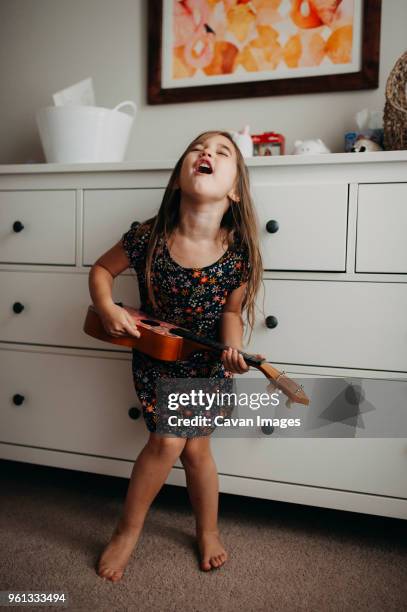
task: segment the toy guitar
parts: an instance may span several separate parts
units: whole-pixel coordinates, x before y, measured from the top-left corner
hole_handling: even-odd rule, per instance
[[[83,329],[85,333],[95,338],[115,344],[128,346],[159,360],[169,361],[186,360],[190,353],[203,347],[216,352],[222,351],[229,347],[212,339],[194,334],[188,330],[149,316],[144,312],[122,304],[120,301],[115,303],[124,308],[131,317],[140,332],[140,338],[129,334],[118,337],[113,336],[107,333],[93,304],[89,306]],[[309,404],[309,399],[304,392],[301,386],[286,376],[284,372],[280,372],[269,363],[253,355],[239,350],[248,366],[253,366],[259,370],[270,380],[272,384],[279,389],[294,403]]]

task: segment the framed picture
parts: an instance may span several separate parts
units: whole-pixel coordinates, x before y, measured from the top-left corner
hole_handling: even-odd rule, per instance
[[[381,0],[148,0],[148,104],[156,104],[281,95],[378,88],[380,36]]]

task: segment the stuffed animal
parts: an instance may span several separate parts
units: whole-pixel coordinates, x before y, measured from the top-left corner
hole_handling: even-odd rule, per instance
[[[238,132],[234,131],[229,132],[235,142],[239,148],[244,158],[251,157],[253,156],[253,143],[252,139],[250,135],[250,126],[246,125],[243,129]]]
[[[330,153],[330,151],[319,137],[318,139],[300,140],[296,140],[294,144],[294,149],[293,154],[296,155],[311,154]]]
[[[364,136],[359,136],[355,141],[352,147],[350,152],[370,152],[379,151],[383,150],[379,144],[373,140]]]

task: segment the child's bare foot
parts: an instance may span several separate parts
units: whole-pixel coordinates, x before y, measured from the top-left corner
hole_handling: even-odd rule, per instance
[[[219,531],[207,531],[199,534],[197,537],[198,544],[201,555],[201,569],[205,571],[211,570],[213,568],[220,568],[228,558],[228,554],[223,547],[219,537]]]
[[[119,521],[110,541],[104,550],[99,560],[97,572],[100,577],[116,582],[122,578],[126,566],[139,537],[142,528],[127,528]]]

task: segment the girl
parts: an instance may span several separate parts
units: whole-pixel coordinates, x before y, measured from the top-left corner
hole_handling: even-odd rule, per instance
[[[89,288],[92,299],[107,332],[112,335],[132,334],[139,337],[140,333],[125,310],[112,302],[112,280],[130,266],[137,272],[140,295],[140,309],[151,315],[189,329],[194,333],[216,339],[229,347],[219,356],[204,350],[194,352],[187,361],[167,362],[151,358],[133,348],[132,370],[135,389],[140,400],[146,425],[150,433],[149,440],[138,456],[133,468],[122,515],[109,543],[101,555],[97,571],[102,578],[114,581],[120,580],[140,534],[148,510],[179,456],[185,470],[188,492],[195,515],[197,541],[201,557],[200,568],[205,571],[222,566],[228,556],[221,542],[217,525],[218,501],[218,475],[210,448],[210,438],[205,431],[193,428],[189,437],[167,437],[156,433],[156,382],[159,378],[178,377],[233,377],[233,373],[246,373],[249,369],[240,353],[244,327],[242,312],[246,308],[249,325],[253,330],[255,301],[262,275],[262,264],[257,235],[257,221],[250,193],[248,172],[241,153],[228,132],[213,131],[202,133],[187,147],[174,168],[157,215],[141,223],[134,222],[118,243],[97,260],[90,271]]]

